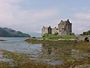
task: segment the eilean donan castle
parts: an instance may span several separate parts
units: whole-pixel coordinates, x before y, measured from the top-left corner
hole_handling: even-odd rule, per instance
[[[65,35],[70,35],[72,32],[72,23],[70,23],[69,19],[66,21],[61,20],[61,21],[58,25],[58,29],[57,27],[53,28],[51,26],[47,27],[43,26],[42,31],[42,35],[47,34],[52,34]]]

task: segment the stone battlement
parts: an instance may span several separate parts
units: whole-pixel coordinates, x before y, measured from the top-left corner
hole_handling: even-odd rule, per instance
[[[52,34],[65,35],[70,35],[72,32],[72,23],[70,23],[69,19],[66,21],[61,20],[61,21],[58,25],[58,29],[57,27],[53,28],[51,26],[47,27],[43,26],[42,31],[42,35],[47,34]]]

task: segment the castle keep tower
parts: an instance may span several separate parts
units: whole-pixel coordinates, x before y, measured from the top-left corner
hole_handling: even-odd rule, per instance
[[[72,32],[72,23],[70,23],[69,19],[66,21],[60,20],[62,21],[58,24],[59,34],[60,35],[70,35]]]
[[[51,26],[47,27],[43,26],[42,31],[42,35],[47,34],[52,34],[65,35],[70,35],[72,32],[72,23],[70,23],[69,19],[65,21],[61,20],[61,21],[58,25],[58,29],[57,27],[53,28],[49,27]]]

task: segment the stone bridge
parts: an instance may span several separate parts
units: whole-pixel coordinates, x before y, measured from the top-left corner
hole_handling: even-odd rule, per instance
[[[77,39],[80,41],[88,41],[86,40],[90,41],[90,35],[81,35],[77,36]]]

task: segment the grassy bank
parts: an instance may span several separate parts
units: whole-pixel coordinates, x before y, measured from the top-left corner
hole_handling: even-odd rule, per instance
[[[68,43],[75,43],[77,41],[75,40],[44,40],[32,39],[26,39],[25,41],[29,43],[35,44],[39,44],[44,43],[42,44],[46,43],[49,44],[47,43],[52,44],[58,43],[56,44]]]
[[[45,40],[65,40],[76,39],[76,36],[74,35],[58,35],[50,34],[46,34],[42,36],[42,39]]]
[[[57,43],[74,43],[76,40],[76,36],[74,35],[67,35],[63,36],[50,34],[44,34],[46,35],[42,36],[43,37],[38,39],[36,38],[35,38],[28,39],[24,40],[30,43],[35,44],[46,43],[50,43],[48,44],[52,43],[50,44],[54,43],[52,44]]]

